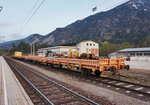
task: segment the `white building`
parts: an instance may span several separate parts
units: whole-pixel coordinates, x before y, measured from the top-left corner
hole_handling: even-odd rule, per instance
[[[76,46],[57,46],[53,47],[50,47],[46,48],[38,49],[37,54],[38,52],[38,56],[46,56],[48,51],[49,52],[51,52],[57,54],[63,54],[64,56],[68,56],[70,51],[72,51],[73,54],[75,54],[77,50],[78,50]],[[48,53],[50,54],[52,53]]]
[[[144,48],[129,48],[123,49],[118,51],[119,55],[126,56],[131,56],[129,57],[138,56],[150,56],[150,47],[146,47]]]
[[[40,48],[42,49],[38,49],[37,54],[38,52],[38,56],[46,56],[48,49],[49,48]]]
[[[58,54],[63,54],[64,56],[68,56],[71,51],[74,56],[78,51],[79,55],[81,55],[83,53],[91,54],[95,54],[97,57],[99,54],[99,44],[93,41],[89,40],[87,41],[83,41],[77,44],[75,45],[77,46],[60,46],[50,47],[46,48],[38,49],[37,54],[38,52],[38,56],[46,56],[48,51],[49,52],[50,52]]]
[[[97,57],[99,54],[99,44],[93,41],[89,40],[85,41],[83,41],[79,43],[76,45],[79,50],[79,55],[83,54],[81,53],[91,54],[95,54]]]
[[[122,57],[126,57],[129,56],[131,61],[145,61],[143,62],[147,61],[150,62],[150,47],[145,47],[141,48],[129,48],[123,49],[118,51],[118,55]]]

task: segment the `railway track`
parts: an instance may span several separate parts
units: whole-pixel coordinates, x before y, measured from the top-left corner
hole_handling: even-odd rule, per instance
[[[104,84],[107,84],[107,87],[113,86],[114,87],[118,87],[115,89],[119,90],[120,89],[124,89],[126,93],[132,93],[133,95],[133,92],[136,96],[143,97],[147,97],[149,101],[150,97],[150,86],[140,85],[142,84],[133,83],[129,82],[116,79],[108,78],[109,77],[104,77],[100,80],[95,79],[95,81],[100,82]]]
[[[129,82],[117,79],[110,78],[106,77],[103,77],[99,78],[92,75],[88,76],[89,77],[83,76],[81,78],[80,72],[74,71],[69,71],[65,69],[65,70],[58,68],[53,68],[50,70],[55,71],[62,72],[62,73],[70,75],[68,76],[73,76],[71,77],[76,78],[85,82],[85,81],[93,84],[107,88],[112,90],[115,91],[131,96],[135,98],[142,99],[140,100],[149,101],[150,103],[150,86],[141,85],[141,84]],[[44,66],[44,69],[45,67],[48,71],[50,69],[49,66]],[[38,66],[43,67],[42,65],[38,65]]]
[[[89,82],[93,84],[97,84],[96,85],[105,87],[114,91],[120,92],[127,95],[140,99],[145,101],[149,101],[150,103],[150,86],[142,85],[143,84],[134,83],[130,82],[117,79],[115,79],[107,77],[102,77],[98,78],[92,75],[88,76],[88,78],[83,76],[81,80]],[[75,78],[81,78],[77,75],[71,75]]]
[[[87,77],[83,76],[82,79],[80,76],[76,75],[73,75],[71,74],[72,77],[75,78],[81,78],[81,79],[81,80],[89,82],[98,86],[103,86],[101,87],[107,88],[111,90],[115,91],[131,96],[145,101],[149,101],[150,103],[150,86],[142,85],[143,84],[134,83],[130,82],[117,79],[115,79],[107,77],[101,77],[99,78],[92,75],[91,75]]]
[[[106,77],[100,78],[96,77],[92,75],[88,76],[89,77],[83,76],[81,77],[80,73],[75,71],[71,71],[65,70],[58,68],[54,68],[50,70],[57,72],[55,71],[61,72],[65,74],[67,74],[72,77],[80,80],[81,81],[90,83],[106,88],[111,89],[111,90],[119,92],[133,97],[146,101],[150,101],[150,86],[147,86],[135,83],[124,81],[116,79]],[[49,66],[44,66],[47,70],[49,70]],[[38,65],[38,66],[43,67],[43,66],[42,65]]]
[[[40,74],[35,71],[17,63],[16,63],[10,59],[6,58],[5,58],[9,65],[13,70],[19,79],[21,83],[25,89],[27,93],[33,102],[34,104],[39,105],[99,105],[99,104],[71,90],[55,82]]]

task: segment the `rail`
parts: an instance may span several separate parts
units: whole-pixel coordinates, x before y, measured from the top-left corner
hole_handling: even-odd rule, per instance
[[[76,97],[77,97],[83,101],[90,104],[95,105],[99,105],[99,104],[81,95],[63,86],[58,83],[54,82],[56,81],[51,80],[48,78],[34,71],[29,68],[24,66],[21,64],[18,63],[16,64],[22,67],[36,75],[40,77],[41,78],[42,78],[50,83],[55,85],[56,87],[60,88],[65,91],[71,94]],[[47,103],[51,105],[52,105],[54,104],[50,101],[48,100],[50,99],[45,98],[47,97],[43,95],[30,81],[22,74],[20,73],[22,72],[18,72],[20,71],[16,69],[18,68],[13,67],[15,66],[11,64],[12,67],[26,80],[34,89],[35,90],[43,97],[46,102]]]

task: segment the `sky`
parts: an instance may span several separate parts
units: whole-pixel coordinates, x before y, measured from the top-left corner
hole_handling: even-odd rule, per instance
[[[45,0],[45,1],[39,9],[33,16],[30,21],[26,24],[24,28],[23,27],[23,26],[27,21],[32,14],[40,4],[43,0],[0,0],[0,4],[3,8],[1,12],[0,13],[0,36],[4,36],[3,40],[8,41],[24,38],[32,34],[39,33],[37,34],[45,35],[53,31],[57,28],[65,27],[66,26],[78,20],[81,20],[91,15],[114,8],[114,7],[123,3],[124,2],[129,1],[127,0]],[[30,15],[28,15],[31,10],[35,4],[37,4],[33,10]],[[97,10],[93,12],[91,8],[97,7]]]

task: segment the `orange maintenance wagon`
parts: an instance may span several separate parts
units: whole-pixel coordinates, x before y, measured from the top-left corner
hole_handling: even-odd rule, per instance
[[[30,61],[46,65],[51,65],[49,66],[54,67],[56,65],[61,68],[64,66],[68,68],[68,69],[73,67],[77,69],[75,70],[81,71],[82,74],[87,75],[93,72],[94,72],[96,76],[100,76],[103,71],[112,71],[110,72],[114,73],[119,70],[129,70],[130,66],[129,65],[125,65],[125,60],[124,58],[112,59],[101,59],[97,60],[81,59],[64,58],[45,57],[31,56],[14,56],[14,58],[20,59],[28,61]]]

